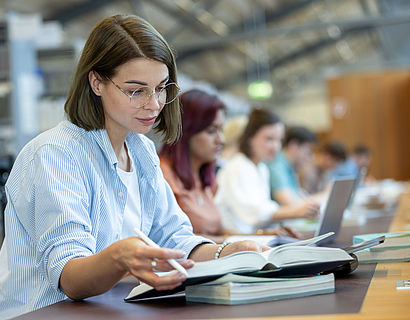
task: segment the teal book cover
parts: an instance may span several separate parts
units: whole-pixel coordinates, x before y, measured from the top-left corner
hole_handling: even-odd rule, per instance
[[[385,240],[384,243],[380,244],[369,249],[366,250],[371,251],[375,251],[396,250],[410,248],[410,231],[400,231],[398,232],[375,233],[369,234],[355,235],[353,238],[353,244],[357,244],[362,242],[376,238],[380,236],[385,236]]]

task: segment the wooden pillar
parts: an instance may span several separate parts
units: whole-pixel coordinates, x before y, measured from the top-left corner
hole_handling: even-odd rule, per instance
[[[410,71],[406,70],[391,71],[370,73],[351,74],[329,79],[327,83],[328,97],[332,126],[329,133],[329,139],[344,142],[349,149],[360,143],[366,144],[372,151],[372,162],[370,173],[378,179],[392,178],[398,180],[410,180]]]

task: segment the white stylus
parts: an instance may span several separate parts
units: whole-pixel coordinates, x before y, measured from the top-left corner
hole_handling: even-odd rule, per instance
[[[160,246],[159,246],[149,238],[142,232],[139,229],[135,228],[134,230],[138,237],[142,239],[148,246],[155,248],[160,248]],[[188,274],[185,268],[182,267],[176,260],[172,259],[167,259],[168,263],[176,269],[176,270],[185,275],[188,276]]]

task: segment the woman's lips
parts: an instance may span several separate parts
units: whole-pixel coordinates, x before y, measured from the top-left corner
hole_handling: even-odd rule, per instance
[[[149,126],[154,124],[157,117],[158,116],[153,116],[155,117],[143,118],[136,118],[138,121],[144,125]]]

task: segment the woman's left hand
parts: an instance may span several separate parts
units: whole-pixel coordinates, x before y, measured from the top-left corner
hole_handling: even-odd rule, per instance
[[[236,252],[243,251],[251,251],[262,252],[271,249],[270,247],[266,246],[250,240],[246,240],[242,241],[239,241],[231,243],[225,246],[220,253],[219,257],[221,257],[229,255]]]

